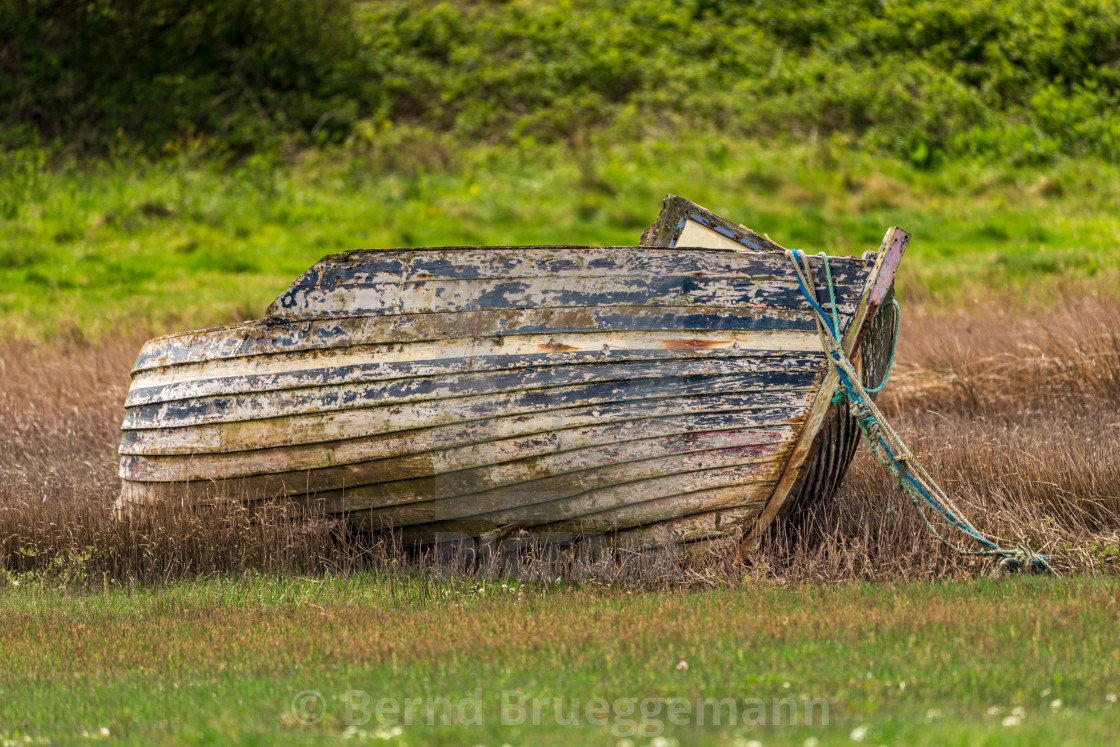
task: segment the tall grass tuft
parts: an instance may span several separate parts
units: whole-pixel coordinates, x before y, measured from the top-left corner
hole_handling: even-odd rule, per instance
[[[0,581],[29,579],[77,587],[146,584],[217,574],[344,573],[368,568],[481,576],[514,575],[544,584],[566,579],[612,585],[714,585],[747,580],[779,582],[944,578],[986,572],[995,565],[991,559],[960,555],[931,536],[909,501],[862,446],[837,498],[774,528],[747,562],[739,562],[733,545],[620,557],[529,544],[513,556],[482,550],[469,555],[404,550],[389,536],[361,536],[335,517],[294,515],[283,505],[248,508],[235,502],[200,508],[167,505],[118,519],[111,508],[118,491],[116,452],[130,367],[142,336],[119,333],[97,341],[54,346],[15,341],[0,343]],[[1120,568],[1120,389],[1120,299],[1072,288],[1057,305],[988,301],[949,311],[925,303],[905,313],[895,375],[878,400],[907,443],[976,525],[1008,547],[1023,544],[1049,555],[1059,570],[1110,574]]]

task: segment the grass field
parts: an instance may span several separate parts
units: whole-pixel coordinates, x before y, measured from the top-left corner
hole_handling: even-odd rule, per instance
[[[1115,172],[1109,165],[1070,160],[1044,170],[952,165],[931,173],[826,144],[779,147],[712,139],[570,150],[540,148],[532,159],[494,148],[442,153],[438,142],[395,153],[310,151],[283,163],[254,160],[230,169],[187,158],[152,165],[137,159],[74,166],[33,161],[7,172],[9,201],[1,232],[0,453],[0,738],[13,742],[214,743],[322,743],[328,737],[401,744],[795,744],[1098,744],[1113,732],[1120,652],[1114,642],[1120,542],[1120,422],[1120,302],[1110,285],[1118,273]],[[807,517],[801,531],[770,536],[749,567],[719,556],[686,563],[670,557],[630,574],[583,580],[570,570],[537,567],[530,581],[445,573],[356,536],[331,519],[291,522],[282,511],[250,518],[236,506],[198,512],[175,509],[117,522],[109,508],[118,488],[114,453],[130,365],[146,335],[257,316],[282,287],[323,254],[365,246],[554,242],[633,244],[667,192],[682,193],[787,245],[846,254],[873,248],[891,223],[915,232],[899,283],[904,317],[897,370],[880,402],[927,465],[983,530],[1049,554],[1063,577],[989,580],[990,560],[958,557],[931,538],[866,452],[859,455],[838,499]],[[362,718],[382,697],[436,699],[435,725]],[[549,697],[539,725],[502,723],[503,690],[525,703]],[[776,725],[774,698],[818,704],[814,724]],[[712,725],[711,704],[731,697],[739,710],[735,724]],[[441,722],[464,702],[473,725]],[[577,699],[584,714],[578,725],[565,724]]]
[[[1120,691],[1120,292],[1120,25],[1113,4],[1099,0],[752,1],[579,0],[481,3],[387,0],[204,0],[180,4],[0,0],[0,747],[30,744],[438,744],[635,746],[1100,744],[1115,741]],[[669,193],[680,194],[793,248],[849,255],[876,248],[889,225],[914,233],[896,283],[903,318],[895,373],[877,401],[923,463],[985,534],[1047,554],[1059,575],[991,578],[992,559],[959,555],[939,542],[862,447],[835,499],[777,527],[744,563],[730,546],[690,559],[670,551],[599,559],[541,557],[535,548],[501,568],[492,554],[463,569],[322,515],[291,517],[288,506],[166,506],[121,517],[110,508],[120,489],[116,454],[131,365],[148,336],[256,318],[296,276],[326,254],[361,248],[488,244],[635,244]]]
[[[481,146],[461,152],[437,139],[402,140],[391,150],[308,152],[283,162],[256,157],[236,168],[219,169],[188,155],[153,165],[125,157],[95,165],[53,165],[31,154],[9,155],[4,188],[8,217],[0,220],[0,316],[11,335],[27,337],[95,337],[109,329],[168,331],[260,316],[269,302],[302,271],[327,253],[367,247],[539,243],[633,244],[656,216],[665,193],[678,193],[770,236],[784,245],[836,254],[858,254],[877,247],[887,226],[898,224],[915,234],[899,280],[903,297],[958,300],[998,293],[1046,293],[1072,279],[1115,279],[1120,256],[1110,250],[1120,235],[1120,184],[1115,167],[1083,160],[1068,160],[1042,170],[958,164],[933,172],[917,171],[895,161],[825,144],[782,147],[711,136],[634,144],[516,150]]]
[[[992,561],[957,556],[930,537],[866,452],[859,455],[838,500],[812,514],[801,537],[779,534],[766,542],[750,566],[735,566],[724,556],[587,578],[539,565],[527,580],[483,573],[449,574],[386,549],[361,545],[336,522],[292,523],[282,513],[250,519],[234,507],[212,512],[169,509],[117,522],[109,508],[118,488],[113,452],[129,367],[141,337],[110,333],[93,342],[6,340],[0,348],[0,559],[0,737],[59,745],[93,738],[133,744],[317,744],[337,735],[374,743],[687,745],[692,744],[1094,744],[1107,740],[1115,724],[1112,695],[1120,689],[1120,652],[1115,642],[1120,506],[1116,404],[1120,396],[1120,302],[1084,285],[1053,303],[961,301],[951,312],[926,302],[907,304],[897,373],[881,400],[906,439],[980,527],[1012,544],[1022,540],[1051,556],[1062,577],[988,579]],[[421,699],[410,726],[387,705],[382,722],[364,717],[382,698]],[[517,704],[543,703],[540,726],[520,722]],[[444,713],[475,721],[476,688],[481,725],[442,723]],[[577,699],[584,713],[578,725],[569,725]],[[712,725],[713,703],[722,709],[720,726]],[[604,723],[586,722],[589,705]]]
[[[753,585],[687,592],[605,593],[580,588],[542,589],[529,584],[461,581],[403,575],[358,574],[345,577],[252,577],[178,584],[155,591],[70,594],[23,587],[0,592],[0,723],[15,743],[79,742],[84,733],[120,744],[323,744],[325,736],[392,744],[565,744],[644,745],[737,744],[1100,744],[1114,734],[1120,662],[1114,630],[1118,610],[1116,581],[1109,579],[1038,579],[778,588]]]

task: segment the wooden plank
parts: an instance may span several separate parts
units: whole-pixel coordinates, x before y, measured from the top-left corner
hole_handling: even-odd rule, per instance
[[[574,361],[560,365],[496,365],[481,370],[453,371],[447,373],[412,375],[414,368],[404,365],[393,372],[378,364],[345,367],[331,366],[286,374],[273,374],[221,377],[133,389],[124,404],[125,410],[146,405],[222,396],[306,392],[336,392],[340,399],[377,387],[406,396],[422,391],[462,394],[479,391],[480,386],[491,385],[494,391],[507,389],[536,389],[569,383],[631,379],[654,379],[674,375],[707,375],[820,372],[823,367],[823,356],[818,353],[733,356],[722,357],[689,355],[692,351],[665,350],[652,357],[621,358],[617,355],[600,362],[593,357],[587,362]],[[428,366],[425,362],[415,367],[428,371]]]
[[[676,546],[728,536],[735,536],[742,531],[742,527],[754,521],[757,511],[756,507],[746,507],[739,509],[721,510],[702,515],[692,516],[619,532],[610,536],[611,544],[616,547],[635,551],[644,551],[669,546]]]
[[[389,407],[417,402],[435,402],[440,400],[524,393],[544,397],[556,396],[570,402],[569,388],[578,386],[595,396],[606,388],[626,399],[636,396],[656,396],[663,391],[671,392],[683,382],[691,382],[743,393],[757,391],[782,391],[811,387],[820,380],[819,371],[774,371],[739,373],[698,373],[669,366],[663,371],[650,370],[647,375],[627,376],[627,367],[601,367],[541,369],[538,377],[526,371],[445,378],[398,380],[394,382],[338,387],[319,387],[239,395],[204,397],[127,408],[123,428],[128,430],[186,426],[217,422],[228,423],[374,407]]]
[[[719,540],[734,540],[741,532],[741,526],[751,521],[756,510],[752,505],[721,510],[659,522],[637,528],[604,534],[609,548],[631,552],[647,552],[669,547],[675,548],[688,557],[714,547]],[[468,519],[402,527],[399,533],[405,542],[429,543],[465,541],[491,533],[512,534],[519,527],[482,519]],[[386,528],[368,520],[356,513],[350,520],[359,528],[376,530]],[[550,537],[558,534],[565,539],[573,539],[568,532],[561,533],[537,527],[532,529],[545,537]]]
[[[161,456],[125,456],[120,463],[120,478],[145,481],[222,481],[253,477],[259,478],[242,487],[265,497],[298,490],[307,483],[319,491],[369,482],[368,474],[376,472],[380,479],[399,479],[436,474],[599,445],[738,428],[736,438],[745,443],[774,443],[795,437],[795,428],[783,422],[796,414],[790,407],[763,411],[753,410],[707,413],[686,412],[682,414],[580,425],[524,435],[497,437],[490,428],[489,437],[456,425],[443,427],[461,438],[438,437],[432,429],[376,436],[369,439],[224,454]],[[763,418],[777,419],[778,424],[760,423]],[[559,425],[553,417],[543,427]]]
[[[481,456],[482,466],[454,471],[441,469],[435,463],[440,454],[426,454],[417,459],[395,460],[383,469],[381,464],[358,464],[344,474],[308,473],[303,484],[299,474],[284,475],[288,484],[281,484],[271,475],[268,493],[251,484],[255,480],[231,481],[226,485],[201,483],[196,490],[185,493],[196,503],[222,496],[235,496],[242,500],[260,500],[297,495],[313,496],[318,505],[331,512],[418,505],[419,516],[430,510],[440,515],[447,510],[472,513],[507,509],[511,507],[581,494],[593,488],[655,477],[681,463],[692,467],[721,464],[732,458],[736,463],[775,462],[787,451],[792,439],[760,440],[748,431],[722,431],[680,435],[601,445],[493,464],[489,455]],[[340,478],[336,482],[354,481],[344,488],[332,484],[330,477]],[[670,462],[668,458],[690,454],[691,460]],[[765,472],[776,477],[781,466],[775,464]],[[557,513],[549,516],[568,515],[558,503]]]
[[[616,508],[562,521],[553,522],[536,527],[539,533],[557,532],[576,535],[609,533],[645,525],[677,520],[693,515],[731,509],[748,509],[759,510],[772,491],[774,482],[744,483],[628,503]],[[650,494],[644,493],[638,498],[648,498]]]
[[[895,277],[903,254],[908,246],[911,234],[897,227],[891,227],[887,232],[880,248],[875,266],[872,271],[873,282],[868,295],[867,310],[852,345],[851,356],[859,351],[861,343],[870,330],[873,322],[888,295],[892,290]]]
[[[797,402],[784,407],[763,408],[734,394],[705,393],[698,395],[598,404],[578,404],[567,408],[468,421],[458,421],[406,431],[386,432],[343,440],[231,452],[203,452],[193,443],[185,450],[177,450],[174,444],[187,439],[173,437],[192,429],[126,432],[121,449],[121,470],[132,475],[132,464],[136,465],[138,479],[146,479],[143,463],[165,464],[171,479],[203,479],[207,475],[197,473],[190,463],[199,462],[198,470],[215,470],[219,473],[252,474],[278,470],[277,465],[293,464],[294,468],[321,463],[344,464],[371,459],[418,453],[515,437],[526,437],[601,424],[620,423],[651,418],[672,418],[684,415],[699,417],[738,413],[742,427],[757,426],[766,422],[789,423],[797,418],[804,406]],[[220,433],[210,425],[197,430],[214,430],[214,443],[220,442]],[[161,450],[158,438],[171,443],[169,450]]]
[[[677,397],[707,392],[712,382],[701,379],[663,381],[630,383],[626,391],[612,383],[565,388],[548,392],[517,392],[396,405],[281,417],[265,421],[244,421],[220,424],[220,443],[197,451],[235,451],[331,441],[451,423],[551,411],[577,405],[598,405],[626,401],[646,401],[662,397]],[[740,399],[758,408],[804,406],[811,397],[815,386],[785,391],[750,391],[750,397]],[[734,387],[724,387],[723,394],[738,393]]]
[[[420,376],[466,370],[487,370],[494,366],[505,367],[517,362],[556,365],[588,359],[609,361],[623,351],[673,351],[671,355],[684,355],[697,351],[722,351],[729,356],[744,356],[762,353],[820,352],[820,344],[815,333],[788,331],[691,331],[685,336],[675,332],[585,333],[476,338],[407,343],[391,343],[330,350],[210,361],[192,365],[137,372],[133,380],[131,390],[218,378],[274,375],[280,378],[280,388],[297,384],[283,378],[309,371],[383,364],[388,378],[399,378],[405,375]]]
[[[346,515],[358,519],[361,526],[379,528],[485,517],[487,521],[528,526],[587,515],[643,501],[707,489],[774,481],[784,459],[780,444],[737,447],[656,457],[497,487],[479,494],[444,496],[440,490],[438,478],[415,479],[359,486],[343,491],[300,491],[284,499],[294,510]],[[155,505],[170,500],[201,505],[232,499],[248,505],[261,500],[251,493],[207,490],[208,485],[191,483],[135,482],[123,481],[120,505]]]
[[[766,460],[752,455],[748,447],[703,453],[702,457],[663,457],[611,468],[598,469],[581,480],[563,476],[542,482],[543,492],[527,492],[522,489],[502,489],[472,496],[457,496],[383,507],[364,507],[362,495],[346,495],[348,518],[361,526],[373,529],[396,529],[421,524],[440,524],[440,530],[458,531],[446,522],[483,521],[496,526],[519,526],[528,529],[654,499],[724,487],[773,482],[781,468],[781,460]],[[323,504],[333,511],[334,504],[328,501]]]
[[[650,247],[700,247],[716,249],[726,249],[725,240],[732,242],[739,253],[746,249],[752,251],[751,257],[769,256],[784,260],[783,248],[743,226],[737,225],[686,199],[670,194],[663,200],[663,207],[656,222],[643,232],[640,245]],[[696,234],[689,232],[690,224],[714,234],[714,238],[697,238]]]
[[[133,370],[138,371],[211,360],[349,347],[389,342],[410,342],[479,337],[501,337],[520,334],[548,334],[594,331],[715,330],[760,330],[815,331],[812,313],[802,309],[740,308],[732,309],[708,306],[675,306],[653,307],[630,306],[626,307],[589,307],[514,309],[486,309],[477,311],[412,314],[301,321],[261,321],[154,339],[143,346]]]
[[[785,459],[780,447],[754,444],[659,456],[508,484],[472,493],[460,493],[461,485],[450,486],[445,496],[441,477],[362,486],[345,491],[346,510],[361,511],[368,508],[372,519],[396,526],[483,516],[503,523],[541,523],[569,516],[578,516],[615,507],[622,499],[600,491],[613,486],[655,480],[672,487],[675,493],[690,492],[705,471],[728,467],[740,467],[737,482],[775,480]],[[633,486],[622,493],[632,499],[639,488]],[[582,495],[578,501],[545,506]]]
[[[787,275],[787,268],[782,267],[782,249],[756,236],[761,244],[758,251],[747,255],[720,251],[697,252],[679,251],[667,246],[609,247],[551,246],[491,247],[450,247],[360,250],[324,257],[294,282],[291,287],[303,287],[461,279],[518,279],[548,277],[580,279],[615,276],[639,277],[681,275],[724,277]],[[712,226],[719,230],[722,220],[694,204],[690,212],[694,220],[707,221],[704,214],[713,218]],[[860,260],[847,260],[857,266]]]
[[[755,276],[720,278],[677,276],[563,278],[549,277],[520,279],[439,280],[412,282],[319,286],[298,286],[285,291],[268,311],[267,319],[299,320],[356,316],[515,308],[577,308],[589,306],[718,306],[728,308],[799,308],[801,297],[791,270],[785,277],[774,278]],[[862,279],[863,273],[852,273],[837,279],[834,271],[839,308],[846,314],[851,314],[857,295],[851,279]]]
[[[659,401],[701,395],[706,392],[705,381],[658,385],[660,395],[652,396],[631,390],[629,398],[609,390],[611,383],[601,385],[597,396],[579,396],[593,394],[587,389],[564,388],[563,396],[546,396],[533,392],[519,392],[322,413],[289,416],[268,420],[124,431],[120,454],[227,453],[306,444],[317,444],[397,432],[410,431],[453,423],[466,423],[513,418],[526,420],[535,415],[560,417],[571,407],[591,407],[593,412],[605,412],[614,404],[634,404],[654,408]],[[776,407],[804,407],[809,402],[815,387],[784,391],[751,392],[748,396],[729,390],[721,391],[721,395],[734,397],[735,409],[766,409]]]

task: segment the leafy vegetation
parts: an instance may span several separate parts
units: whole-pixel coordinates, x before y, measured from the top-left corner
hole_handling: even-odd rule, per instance
[[[462,142],[579,142],[607,130],[615,141],[661,137],[685,129],[752,137],[831,138],[885,151],[923,168],[947,159],[979,157],[1021,163],[1042,163],[1063,154],[1120,160],[1120,125],[1112,114],[1120,96],[1120,21],[1108,0],[963,0],[877,0],[813,2],[694,0],[669,5],[651,0],[584,0],[475,3],[221,0],[136,3],[119,0],[3,0],[0,4],[0,131],[10,145],[51,141],[103,151],[121,136],[157,151],[185,136],[197,137],[216,153],[268,152],[280,145],[380,141],[386,128],[405,125],[428,132],[451,133]]]

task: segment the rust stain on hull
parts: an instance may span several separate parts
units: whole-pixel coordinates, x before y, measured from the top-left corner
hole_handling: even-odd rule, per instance
[[[538,346],[543,352],[563,352],[574,351],[580,349],[576,346],[568,345],[554,341],[549,341]]]
[[[707,340],[694,338],[692,339],[679,339],[669,340],[664,343],[665,349],[682,350],[712,349],[724,345],[730,344],[731,341],[725,340]]]

